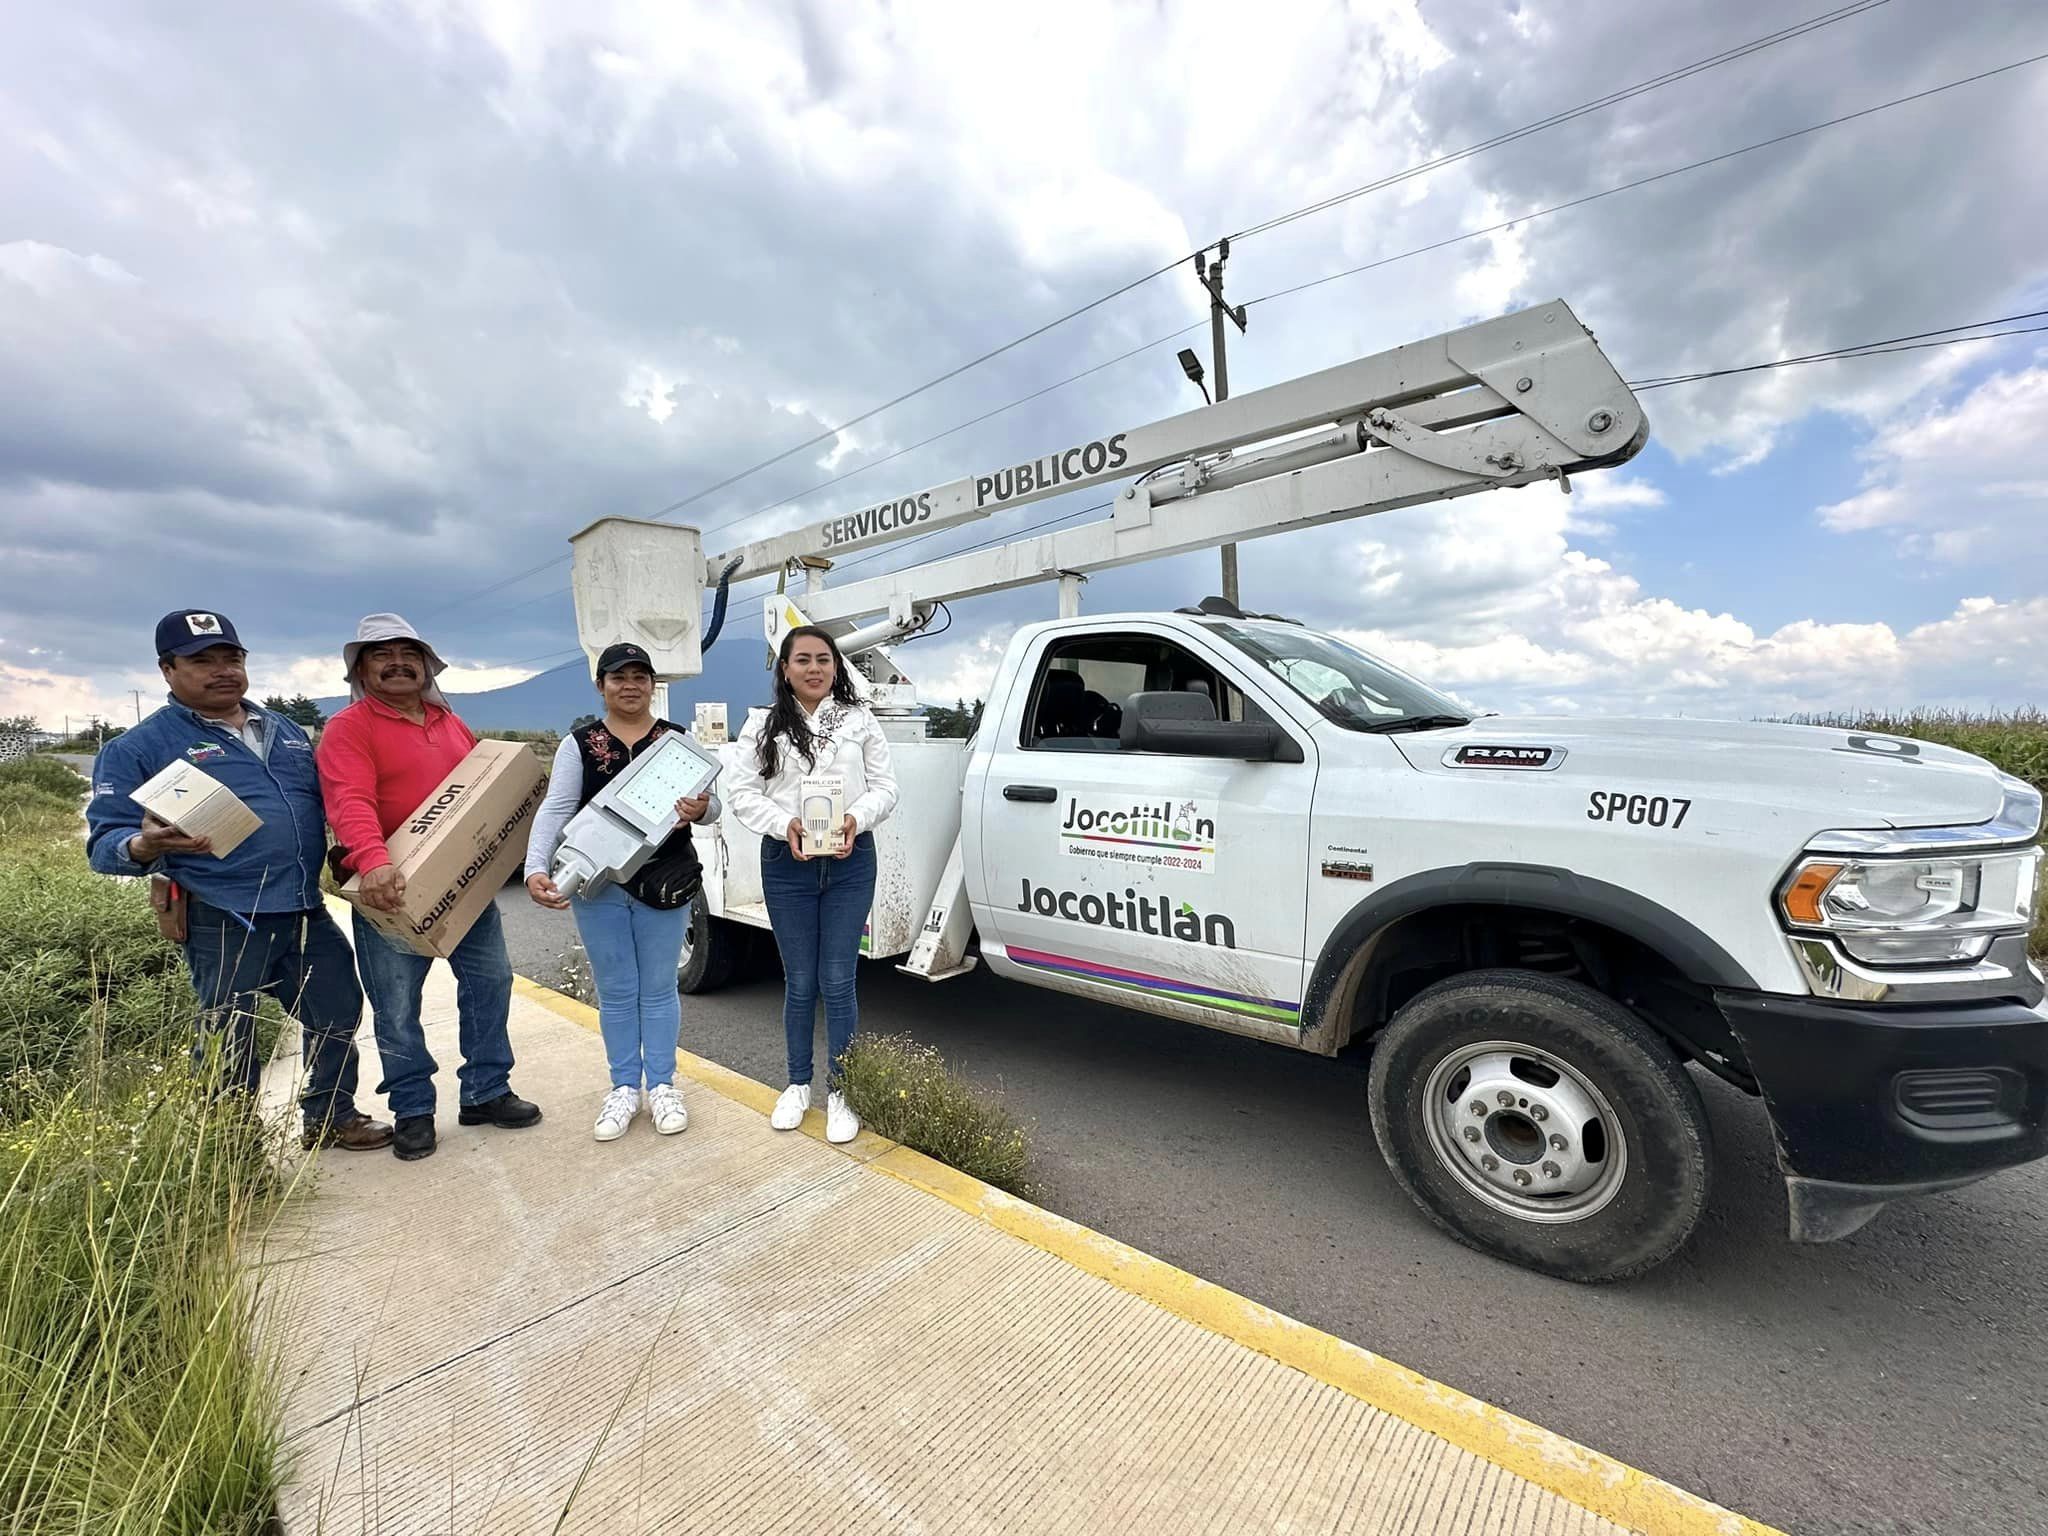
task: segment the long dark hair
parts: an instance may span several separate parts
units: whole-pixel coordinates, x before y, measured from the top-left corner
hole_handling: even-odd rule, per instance
[[[773,778],[779,768],[778,737],[786,735],[792,747],[803,756],[807,764],[814,765],[816,749],[809,720],[786,675],[786,664],[797,640],[808,637],[821,639],[830,651],[835,665],[830,697],[842,706],[855,707],[860,703],[845,661],[833,637],[821,627],[805,625],[788,630],[780,646],[773,677],[774,694],[759,745],[759,765],[764,778]]]

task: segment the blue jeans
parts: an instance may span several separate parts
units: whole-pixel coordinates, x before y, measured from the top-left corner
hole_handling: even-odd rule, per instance
[[[845,860],[826,857],[797,861],[782,838],[762,838],[761,871],[764,895],[785,976],[784,1019],[790,1084],[809,1084],[813,1077],[813,1040],[817,1002],[823,997],[828,1035],[828,1086],[835,1083],[840,1060],[851,1043],[857,1026],[856,976],[861,936],[872,904],[876,880],[876,858],[872,833],[861,833]]]
[[[434,1075],[438,1065],[427,1047],[421,1020],[422,989],[432,961],[385,938],[358,911],[353,918],[356,955],[364,989],[373,1011],[373,1027],[385,1075],[377,1090],[386,1095],[394,1119],[433,1115],[436,1103]],[[508,1026],[513,977],[497,906],[488,904],[447,960],[457,979],[460,1103],[466,1107],[486,1103],[508,1092],[513,1058]]]
[[[225,1084],[254,1094],[263,1068],[255,1047],[257,998],[268,993],[300,1024],[302,1060],[308,1077],[299,1102],[307,1126],[345,1121],[354,1114],[359,1061],[354,1039],[363,1004],[352,955],[336,924],[323,908],[302,912],[252,914],[247,925],[235,915],[189,896],[184,960],[201,1008],[201,1033],[194,1047],[194,1064],[203,1064],[208,1035],[222,1034]]]
[[[607,1052],[612,1085],[638,1088],[673,1083],[681,1019],[678,969],[689,906],[663,911],[633,897],[615,884],[607,884],[593,896],[572,898],[572,911],[588,957],[599,1001],[600,1030]]]

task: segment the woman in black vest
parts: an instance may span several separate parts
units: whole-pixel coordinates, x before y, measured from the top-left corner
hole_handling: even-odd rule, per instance
[[[535,818],[525,867],[529,894],[542,907],[572,910],[590,961],[612,1085],[599,1109],[593,1133],[599,1142],[622,1137],[641,1108],[643,1083],[654,1128],[664,1136],[685,1130],[688,1114],[673,1082],[680,1028],[678,968],[696,867],[690,825],[721,814],[714,794],[676,802],[682,823],[628,887],[608,883],[595,896],[563,899],[547,871],[571,817],[662,733],[682,728],[652,715],[655,677],[645,650],[623,642],[605,649],[598,662],[596,684],[607,710],[602,720],[573,731],[558,747],[545,800]]]

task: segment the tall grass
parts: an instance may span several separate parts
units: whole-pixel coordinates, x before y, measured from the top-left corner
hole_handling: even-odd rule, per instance
[[[278,1196],[272,1139],[245,1103],[216,1095],[188,1059],[195,1006],[174,949],[160,938],[140,883],[106,881],[88,872],[76,834],[82,782],[58,764],[0,765],[0,1098],[0,1530],[27,1536],[141,1536],[145,1533],[259,1533],[274,1529],[280,1457],[280,1387],[256,1336],[264,1296],[243,1264]]]
[[[1834,727],[1923,740],[1970,752],[2048,792],[2048,714],[2038,709],[2025,708],[2005,713],[1970,713],[1948,710],[1914,710],[1902,714],[1885,712],[1810,714],[1789,717],[1789,723]]]
[[[841,1061],[840,1083],[849,1103],[869,1130],[914,1149],[1008,1192],[1028,1197],[1029,1148],[1026,1130],[1000,1101],[950,1073],[938,1051],[905,1035],[858,1036]]]
[[[263,1294],[244,1274],[241,1261],[272,1201],[267,1132],[179,1064],[104,1097],[91,1077],[0,1133],[0,1262],[7,1278],[0,1299],[0,1528],[19,1533],[261,1533],[273,1523],[280,1469],[280,1388],[257,1340]]]

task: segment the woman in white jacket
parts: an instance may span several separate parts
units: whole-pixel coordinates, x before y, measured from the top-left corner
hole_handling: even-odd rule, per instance
[[[775,698],[765,715],[752,715],[742,732],[724,785],[732,813],[743,826],[761,836],[761,870],[764,895],[785,975],[784,1013],[789,1084],[775,1106],[770,1122],[777,1130],[795,1129],[812,1102],[814,1016],[819,998],[824,1000],[828,1040],[827,1140],[851,1142],[860,1126],[838,1086],[838,1068],[857,1026],[856,974],[861,936],[873,899],[877,873],[872,829],[893,811],[898,796],[887,742],[874,715],[859,701],[833,638],[822,629],[806,626],[790,630],[781,643],[774,679]],[[835,854],[808,857],[803,851],[802,779],[828,773],[843,776],[846,808]]]

